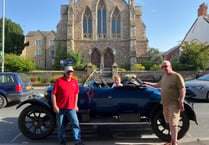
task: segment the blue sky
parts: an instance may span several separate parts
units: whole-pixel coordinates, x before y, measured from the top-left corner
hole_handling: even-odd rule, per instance
[[[197,17],[197,10],[200,4],[204,2],[209,5],[209,0],[135,0],[135,5],[142,6],[142,19],[146,27],[146,33],[149,40],[149,47],[157,48],[161,51],[166,51],[171,48],[177,45],[182,41],[184,37],[191,27]],[[30,31],[38,31],[36,30],[45,31],[49,31],[53,30],[56,31],[56,26],[60,19],[60,8],[62,4],[68,4],[68,0],[5,0],[6,4],[5,11],[5,16],[21,26],[25,35]],[[1,0],[0,5],[1,10],[0,13],[0,17],[2,17],[2,0]]]

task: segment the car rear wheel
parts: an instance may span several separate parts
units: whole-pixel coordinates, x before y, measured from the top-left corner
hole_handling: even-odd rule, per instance
[[[170,141],[171,139],[170,133],[169,126],[165,121],[163,116],[162,109],[159,110],[154,113],[153,114],[151,120],[151,124],[153,131],[158,137],[164,141]],[[182,111],[179,119],[178,132],[178,139],[180,139],[185,135],[189,128],[190,124],[189,120],[185,111],[183,113]]]
[[[40,139],[45,138],[49,135],[51,134],[55,127],[56,122],[55,117],[52,113],[52,112],[45,108],[41,106],[36,105],[33,105],[26,107],[21,113],[18,119],[18,122],[19,128],[23,134],[24,135],[29,138],[32,139]]]
[[[7,101],[4,96],[0,95],[0,109],[5,107],[7,105]]]

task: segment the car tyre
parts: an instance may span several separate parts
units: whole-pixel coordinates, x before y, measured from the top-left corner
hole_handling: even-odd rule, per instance
[[[0,109],[5,107],[7,105],[7,101],[3,95],[0,95]]]
[[[29,138],[35,140],[37,139],[41,139],[45,138],[52,133],[55,127],[56,122],[55,115],[49,110],[41,106],[35,105],[31,105],[22,110],[22,111],[18,119],[18,122],[19,128],[23,134],[24,135]]]
[[[159,110],[152,114],[151,120],[151,124],[153,132],[162,140],[164,141],[168,141],[168,143],[171,139],[170,133],[169,126],[165,121],[163,116],[162,109],[159,109]],[[181,112],[179,120],[178,131],[178,139],[179,139],[183,138],[187,131],[188,131],[190,124],[189,120],[185,111],[183,112]]]
[[[209,91],[206,96],[206,100],[208,103],[209,99]]]

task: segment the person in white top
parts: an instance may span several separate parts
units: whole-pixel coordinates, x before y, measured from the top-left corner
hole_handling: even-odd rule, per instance
[[[119,75],[115,75],[117,76],[114,76],[114,82],[112,86],[112,88],[120,86],[123,86],[122,82],[121,84],[121,79]]]

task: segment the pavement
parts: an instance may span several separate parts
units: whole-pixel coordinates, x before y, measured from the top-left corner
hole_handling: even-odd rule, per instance
[[[129,142],[125,143],[115,142],[114,143],[110,141],[109,143],[108,141],[102,142],[88,141],[88,143],[83,142],[86,144],[84,145],[162,145],[165,143],[127,143]],[[207,140],[196,138],[198,139],[191,139],[190,142],[187,138],[187,141],[182,141],[184,140],[179,141],[179,145],[209,145],[209,139],[205,139]],[[51,143],[42,142],[41,144],[39,143],[34,143],[24,142],[22,143],[11,143],[1,144],[0,142],[0,145],[59,145],[58,142],[53,142],[55,143],[49,142]],[[67,143],[67,145],[73,145],[72,141],[71,143]]]

